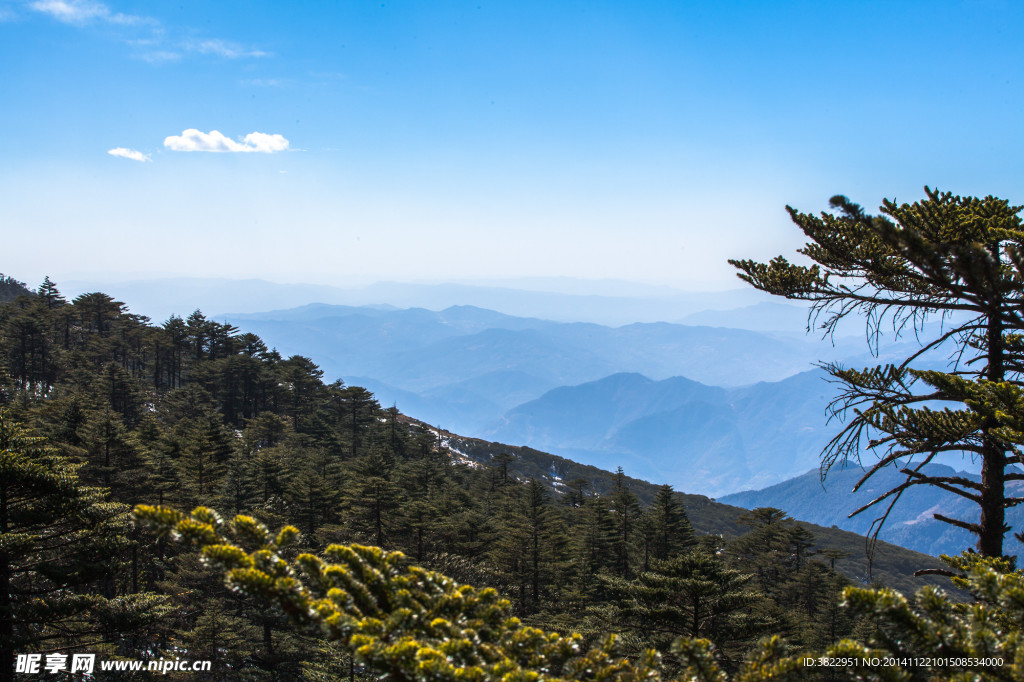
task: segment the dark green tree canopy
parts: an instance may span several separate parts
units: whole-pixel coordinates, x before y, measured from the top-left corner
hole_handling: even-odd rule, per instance
[[[25,284],[12,277],[0,273],[0,302],[13,301],[22,296],[31,296],[33,292],[27,288]]]
[[[78,475],[79,465],[72,464],[47,443],[14,420],[7,409],[0,409],[0,681],[13,680],[14,654],[29,651],[45,651],[73,642],[92,644],[102,641],[102,635],[115,627],[141,632],[168,612],[165,598],[143,592],[112,597],[101,594],[104,585],[109,583],[116,567],[118,552],[130,544],[128,506],[109,501],[104,489],[81,485]]]

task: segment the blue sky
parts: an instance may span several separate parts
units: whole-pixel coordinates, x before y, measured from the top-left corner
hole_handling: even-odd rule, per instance
[[[692,289],[736,286],[727,258],[787,255],[802,242],[782,207],[818,210],[838,191],[874,208],[883,197],[916,201],[925,184],[965,194],[994,194],[1024,204],[1024,10],[1018,2],[457,2],[97,2],[81,0],[0,1],[0,213],[5,246],[0,270],[25,281],[203,275],[339,284],[378,280],[449,280],[562,276],[668,284]]]

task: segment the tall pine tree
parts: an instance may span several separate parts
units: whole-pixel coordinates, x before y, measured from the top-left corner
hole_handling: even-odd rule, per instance
[[[833,407],[835,413],[853,416],[823,452],[823,470],[848,460],[859,461],[863,449],[873,450],[879,456],[856,487],[887,466],[896,465],[907,478],[864,508],[884,503],[895,504],[904,490],[917,485],[935,486],[976,503],[979,517],[958,520],[936,512],[935,518],[976,534],[981,555],[1001,556],[1005,531],[1005,509],[1024,500],[1006,495],[1006,482],[1024,479],[1024,474],[1007,470],[1020,456],[1014,444],[1024,439],[1007,431],[1006,414],[993,394],[1008,392],[1018,401],[1024,344],[1019,333],[1024,327],[1024,239],[1019,208],[997,198],[959,197],[925,188],[927,199],[909,205],[884,201],[880,216],[871,216],[842,196],[832,197],[833,214],[810,215],[786,208],[810,241],[797,251],[813,263],[796,266],[780,256],[765,264],[745,259],[731,261],[743,279],[762,291],[812,303],[811,319],[829,334],[846,318],[864,315],[870,340],[876,349],[884,325],[919,336],[922,346],[900,362],[858,370],[831,364],[825,368],[844,388]],[[963,477],[930,474],[924,467],[941,453],[957,453],[981,460],[981,483]],[[925,371],[911,367],[925,352],[940,349],[952,351],[953,363],[947,372]],[[934,316],[942,317],[945,326],[924,328],[924,322]],[[884,523],[887,510],[877,520]]]

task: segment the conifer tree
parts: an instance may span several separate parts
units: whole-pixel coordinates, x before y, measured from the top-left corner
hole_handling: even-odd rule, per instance
[[[614,546],[617,573],[623,577],[627,577],[631,571],[631,557],[636,536],[636,529],[641,515],[641,511],[637,497],[627,486],[623,470],[619,466],[615,478],[615,486],[610,496],[610,502],[613,508],[617,531]]]
[[[37,296],[41,299],[46,308],[50,309],[58,307],[66,304],[66,299],[62,296],[57,287],[48,276],[44,276],[44,280],[36,292]]]
[[[669,484],[659,486],[650,510],[653,535],[652,554],[655,559],[666,560],[696,544],[695,534],[684,507]]]
[[[296,431],[308,432],[311,426],[310,422],[313,412],[311,399],[324,388],[322,381],[323,373],[311,359],[301,356],[294,356],[279,364],[279,371],[286,390],[285,397],[285,412],[292,418],[292,426]]]
[[[193,360],[198,361],[202,359],[208,346],[208,339],[210,331],[209,322],[199,309],[192,312],[185,321],[185,327],[187,334]]]
[[[615,521],[609,509],[608,499],[601,497],[586,498],[585,504],[577,511],[576,554],[576,562],[579,579],[579,587],[585,591],[599,587],[597,575],[604,569],[615,565],[615,555],[613,551],[617,538]]]
[[[749,532],[728,544],[728,551],[749,571],[753,571],[758,578],[762,590],[773,596],[777,595],[779,587],[789,578],[789,574],[798,570],[813,536],[779,508],[761,507],[741,515],[736,521],[751,528]]]
[[[349,457],[354,458],[358,456],[365,445],[366,438],[365,433],[367,428],[373,421],[373,416],[379,405],[371,393],[364,388],[356,386],[350,386],[339,390],[339,404],[342,418],[346,428],[349,445],[348,451]]]
[[[765,596],[749,586],[752,576],[726,566],[720,558],[706,552],[698,550],[663,561],[656,561],[650,571],[642,572],[629,581],[616,577],[606,578],[612,593],[619,597],[623,605],[620,610],[623,623],[645,634],[645,640],[653,642],[659,650],[667,651],[672,641],[681,636],[707,639],[728,656],[737,659],[742,648],[737,646],[767,631],[774,622],[758,613],[755,604],[766,602]]]
[[[487,465],[495,472],[492,476],[492,488],[509,485],[515,482],[514,478],[510,477],[509,472],[509,465],[515,461],[515,456],[506,452],[501,452],[493,455]]]
[[[506,570],[509,575],[511,583],[517,587],[519,610],[525,614],[533,613],[540,609],[542,591],[553,582],[562,565],[563,543],[559,541],[559,523],[544,487],[533,477],[523,486],[509,486],[505,490],[508,500],[508,508],[501,522],[498,538],[491,552],[495,565]]]
[[[891,323],[895,332],[918,333],[922,346],[899,363],[858,370],[830,363],[825,369],[843,385],[842,393],[833,406],[834,413],[853,416],[823,451],[823,471],[848,460],[859,461],[862,449],[872,450],[879,456],[856,487],[887,466],[898,465],[906,480],[858,511],[886,502],[890,510],[905,489],[918,485],[933,485],[977,504],[978,519],[956,519],[937,512],[934,518],[975,533],[981,555],[1002,556],[1006,508],[1023,501],[1006,494],[1006,482],[1024,479],[1024,473],[1007,470],[1020,457],[1013,438],[1004,431],[1006,414],[984,393],[1020,384],[1024,291],[1024,239],[1019,208],[997,198],[961,197],[924,188],[928,198],[908,205],[885,200],[879,216],[871,216],[841,195],[830,200],[837,213],[817,216],[786,208],[810,241],[798,252],[812,261],[812,265],[794,265],[781,256],[766,264],[748,260],[731,260],[743,279],[762,291],[812,303],[811,320],[831,334],[844,319],[863,314],[871,347],[876,348],[884,326]],[[981,463],[981,483],[963,477],[931,475],[923,468],[939,454],[951,452],[977,457]],[[926,351],[950,349],[954,359],[948,372],[924,371],[912,366]],[[941,330],[925,329],[924,322],[937,315],[946,323]],[[946,403],[942,410],[929,406],[935,402]],[[884,522],[888,510],[881,512],[878,523]]]
[[[90,412],[89,417],[82,430],[82,443],[88,452],[89,464],[85,472],[94,482],[101,482],[106,487],[115,487],[121,492],[139,482],[132,480],[131,471],[135,469],[140,449],[136,439],[126,428],[119,415],[106,404],[101,409]]]
[[[202,419],[194,419],[182,420],[176,427],[176,437],[180,444],[180,455],[178,460],[180,480],[184,483],[187,494],[194,500],[200,502],[212,500],[220,485],[221,477],[232,450],[229,436],[218,422],[215,416],[211,414]]]
[[[277,446],[257,450],[251,457],[250,463],[256,491],[255,497],[259,505],[266,508],[276,499],[282,498],[287,487],[290,477],[290,473],[285,466],[285,461],[291,450],[284,446]]]
[[[110,296],[100,292],[84,293],[73,300],[74,311],[78,321],[84,330],[96,334],[101,337],[109,336],[114,326],[119,320],[120,316],[127,310],[123,302],[117,301]]]
[[[293,473],[290,479],[286,496],[290,503],[290,507],[296,520],[300,520],[307,537],[312,539],[321,525],[333,521],[341,501],[341,491],[344,482],[335,457],[321,449],[299,451],[293,467]]]
[[[256,494],[255,485],[255,479],[252,469],[252,462],[248,454],[240,449],[236,449],[226,464],[221,483],[220,508],[230,510],[237,515],[250,510]]]
[[[172,389],[181,387],[187,375],[187,366],[191,364],[187,354],[188,328],[182,317],[172,315],[163,325],[164,337],[168,342],[167,359],[165,366],[165,379],[157,382],[161,386],[165,385]]]
[[[570,507],[577,508],[582,507],[586,499],[588,486],[590,488],[590,482],[582,478],[575,478],[565,483],[569,492],[564,498],[566,502]]]
[[[357,665],[351,647],[342,645],[322,639],[318,644],[316,654],[313,659],[303,663],[301,670],[301,681],[306,682],[336,682],[340,680],[353,680],[376,679],[374,675],[365,675],[361,665]]]
[[[430,534],[436,520],[436,509],[424,499],[414,499],[403,507],[403,520],[407,536],[406,546],[410,548],[410,552],[418,562],[423,562],[430,544]]]
[[[361,532],[362,536],[377,546],[390,546],[391,534],[397,524],[397,512],[399,508],[398,489],[391,480],[392,475],[393,461],[388,452],[376,447],[360,462],[359,475],[349,502],[356,513],[353,525]]]
[[[18,389],[30,395],[47,395],[55,382],[57,369],[55,356],[56,350],[49,334],[49,326],[46,321],[46,308],[39,304],[37,300],[23,297],[0,313],[0,368],[4,369]]]
[[[0,681],[13,680],[14,653],[74,646],[93,646],[136,628],[141,632],[165,610],[160,598],[147,594],[117,594],[111,590],[119,552],[128,546],[128,506],[107,501],[104,490],[79,483],[76,467],[10,417],[7,410],[0,409]]]
[[[199,610],[194,628],[183,633],[181,638],[184,649],[196,660],[210,660],[218,671],[230,670],[234,673],[233,677],[241,678],[241,669],[246,665],[247,639],[244,627],[237,619],[230,618],[225,613],[224,605],[214,600],[208,600]]]
[[[530,588],[532,580],[531,534],[521,488],[517,485],[508,485],[500,488],[489,497],[493,520],[487,534],[487,549],[486,560],[501,576],[499,584],[507,585],[505,591],[514,604],[518,615],[525,615],[534,612],[536,603],[531,599]]]
[[[791,623],[789,638],[813,649],[823,649],[836,643],[850,632],[853,623],[852,615],[840,606],[842,591],[850,582],[816,559],[803,564],[795,573],[791,573],[788,580],[781,588],[778,602],[782,608],[784,618]]]

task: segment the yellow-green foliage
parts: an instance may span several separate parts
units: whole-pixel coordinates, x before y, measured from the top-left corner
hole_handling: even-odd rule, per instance
[[[198,508],[189,516],[170,509],[140,506],[134,514],[157,532],[195,545],[210,564],[224,572],[229,586],[279,606],[294,622],[353,649],[356,659],[370,671],[393,680],[661,680],[658,654],[651,650],[630,661],[619,655],[614,634],[585,652],[580,635],[550,633],[529,627],[510,615],[510,604],[492,589],[462,585],[441,574],[411,565],[403,554],[359,545],[331,545],[322,558],[306,553],[288,562],[279,553],[299,536],[295,528],[287,527],[274,536],[258,522],[242,515],[226,523],[208,508]],[[821,679],[894,680],[1024,680],[1024,648],[1020,647],[1024,618],[1024,573],[1012,570],[1008,561],[967,554],[957,558],[943,557],[961,575],[953,580],[976,597],[974,604],[954,603],[943,591],[928,586],[910,600],[893,591],[846,588],[845,605],[877,624],[877,639],[867,645],[845,639],[821,653],[791,653],[777,635],[766,639],[751,653],[731,679],[741,682]],[[731,678],[718,664],[710,641],[680,639],[673,650],[684,666],[680,680],[726,682]],[[825,659],[849,664],[827,669],[816,662]],[[989,659],[990,665],[971,665],[973,659]]]
[[[326,549],[322,558],[303,553],[288,563],[278,553],[299,534],[292,528],[285,528],[275,538],[251,518],[241,516],[226,524],[210,510],[198,507],[190,517],[170,509],[141,506],[134,513],[157,531],[197,546],[207,561],[224,572],[229,586],[277,605],[298,624],[319,629],[323,638],[348,644],[367,668],[395,679],[418,680],[626,680],[657,679],[658,655],[650,651],[638,661],[628,661],[617,654],[614,636],[585,652],[579,635],[564,636],[525,626],[511,615],[510,603],[490,588],[479,589],[458,583],[443,575],[410,564],[403,554],[373,547],[333,545]]]

